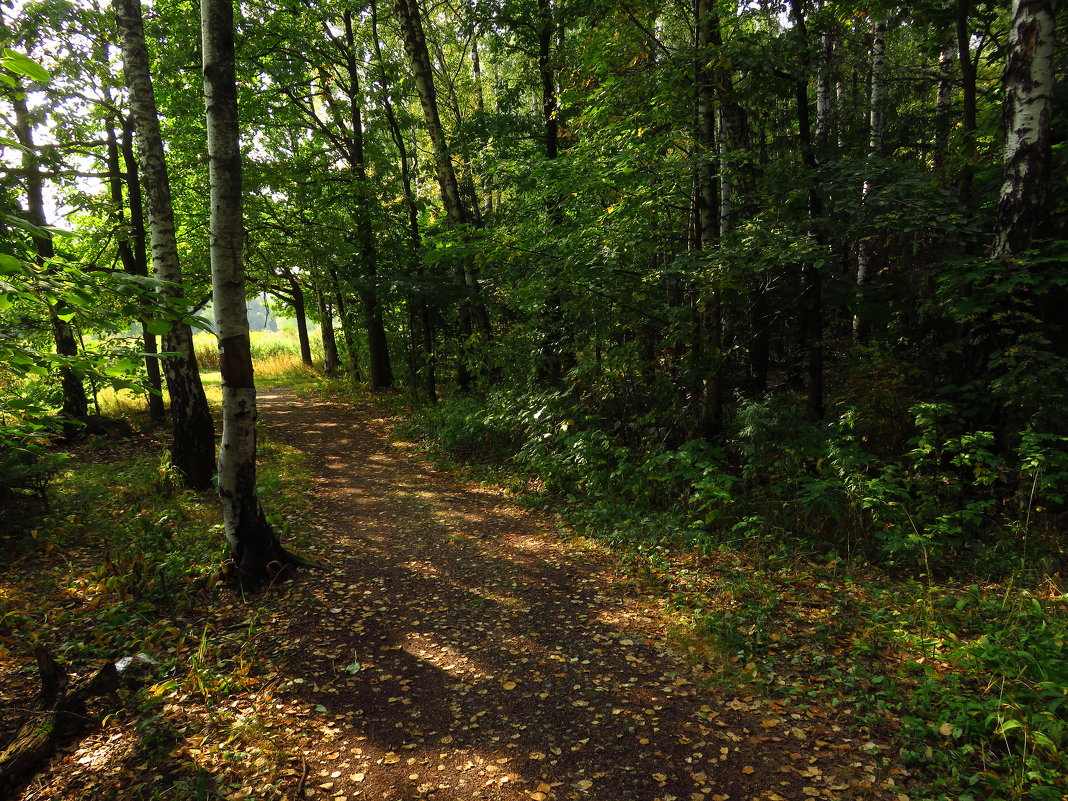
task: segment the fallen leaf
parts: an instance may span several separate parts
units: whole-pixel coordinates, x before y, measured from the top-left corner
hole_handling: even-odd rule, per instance
[[[747,765],[741,769],[742,773],[747,775],[755,773],[755,768]]]

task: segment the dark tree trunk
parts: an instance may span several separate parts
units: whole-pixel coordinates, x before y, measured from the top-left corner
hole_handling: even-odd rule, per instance
[[[123,124],[122,153],[124,167],[124,180],[129,197],[130,225],[128,242],[132,244],[134,274],[147,276],[149,272],[143,202],[137,163],[134,153],[132,120],[127,118]],[[151,420],[158,424],[166,420],[166,411],[163,400],[163,384],[156,336],[146,327],[143,331],[143,344],[147,355],[145,360],[149,389],[148,405]]]
[[[123,183],[126,172],[121,168],[118,139],[113,119],[109,119],[106,132],[107,142],[107,162],[109,174],[109,189],[115,219],[117,251],[124,271],[132,275],[147,277],[147,260],[138,260],[132,241],[134,234],[125,222]],[[146,353],[145,364],[149,381],[148,404],[150,417],[153,423],[161,423],[165,417],[162,395],[161,378],[154,334],[149,329],[151,321],[150,317],[142,316],[139,321],[142,327],[142,342]],[[144,232],[143,223],[140,227],[141,239],[141,255],[145,255],[143,240]],[[140,204],[139,186],[136,198]],[[134,211],[131,216],[138,217],[138,213]]]
[[[370,5],[371,11],[372,37],[379,74],[378,81],[381,99],[392,139],[398,151],[399,168],[406,215],[409,245],[409,266],[413,276],[421,277],[424,272],[421,259],[422,245],[418,219],[419,212],[412,179],[412,171],[407,144],[397,120],[390,94],[390,87],[387,79],[377,26],[377,3],[373,0]],[[432,314],[424,294],[420,290],[407,299],[411,320],[418,319],[422,337],[412,336],[412,350],[414,366],[412,380],[422,386],[427,398],[433,402],[437,397],[435,364],[434,360]],[[476,83],[479,98],[481,94],[480,85]]]
[[[320,330],[324,355],[324,372],[331,377],[337,375],[340,366],[333,322],[333,310],[322,289],[322,277],[317,277],[315,283],[315,292],[320,318]]]
[[[97,722],[86,716],[86,704],[91,699],[112,693],[119,688],[119,678],[114,664],[107,662],[89,677],[68,690],[68,677],[65,671],[43,647],[37,647],[36,652],[41,688],[29,720],[22,727],[0,754],[0,798],[15,798],[18,792],[52,755],[59,746],[84,733],[89,725]]]
[[[716,170],[713,157],[716,152],[716,108],[715,83],[708,63],[712,56],[711,50],[719,40],[719,20],[712,0],[696,0],[694,8],[697,61],[696,70],[696,140],[701,157],[698,163],[696,178],[696,223],[695,240],[701,251],[711,251],[719,237],[720,196],[717,190]],[[703,374],[700,399],[699,426],[702,437],[708,440],[717,440],[723,434],[723,417],[726,383],[726,362],[723,351],[723,332],[722,303],[718,289],[713,289],[710,298],[702,303],[697,315],[698,335],[702,343],[696,347],[703,357],[700,367]]]
[[[349,370],[352,381],[356,383],[362,382],[362,377],[357,344],[356,327],[352,317],[351,310],[347,303],[336,272],[331,267],[330,274],[330,282],[335,305],[338,311],[341,327],[349,362]]]
[[[809,414],[815,419],[821,419],[824,413],[823,322],[822,277],[817,267],[809,261],[802,264],[801,282],[800,337],[807,364],[806,388]],[[818,183],[818,168],[813,143],[808,96],[809,82],[808,75],[811,59],[803,0],[790,0],[791,13],[802,48],[801,77],[795,80],[795,96],[798,117],[799,147],[803,163],[807,169],[809,214],[816,242],[821,240],[820,224],[823,216],[823,206]]]
[[[292,304],[297,327],[299,348],[302,362],[308,366],[313,366],[313,361],[307,322],[306,302],[302,286],[292,272],[286,271],[284,276],[289,286],[289,298]]]
[[[396,8],[406,50],[412,65],[415,81],[435,158],[435,171],[442,200],[449,223],[461,229],[469,223],[469,216],[464,207],[462,196],[440,120],[432,66],[422,25],[420,8],[417,0],[396,0]],[[465,348],[475,330],[487,342],[492,337],[488,314],[482,301],[477,273],[468,260],[463,265],[457,267],[457,278],[467,290],[468,297],[461,305],[459,316],[459,329],[462,342],[457,367],[457,381],[461,391],[467,391],[472,381],[466,362]]]
[[[377,266],[378,254],[372,223],[370,189],[366,168],[360,79],[355,50],[356,46],[351,11],[345,10],[343,17],[345,32],[345,55],[349,84],[348,89],[351,115],[350,122],[349,160],[356,186],[357,196],[357,223],[363,279],[359,293],[362,307],[368,346],[369,381],[372,390],[386,389],[393,386],[393,373],[377,284]]]
[[[47,226],[43,185],[36,148],[33,138],[33,127],[23,92],[17,91],[11,95],[16,117],[15,122],[16,136],[24,149],[22,158],[27,199],[27,217],[31,223],[39,228]],[[88,413],[88,400],[82,380],[72,367],[66,366],[59,368],[63,401],[62,413],[65,418],[84,421]],[[61,317],[69,311],[61,301],[49,307],[50,318],[57,354],[70,359],[78,356],[78,344],[72,325]],[[52,269],[50,262],[55,255],[51,237],[34,235],[33,239],[37,255],[37,262],[44,273]]]

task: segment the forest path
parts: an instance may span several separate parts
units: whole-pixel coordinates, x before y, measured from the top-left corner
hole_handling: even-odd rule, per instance
[[[472,799],[638,801],[845,798],[902,798],[897,791],[880,790],[876,767],[879,747],[852,736],[823,711],[756,697],[732,698],[710,689],[662,643],[656,603],[642,598],[605,551],[559,536],[550,517],[517,506],[497,489],[479,486],[421,463],[402,445],[391,443],[380,411],[269,387],[260,394],[261,415],[272,439],[297,449],[312,465],[325,571],[308,572],[279,598],[258,634],[272,658],[288,753],[300,760],[291,789],[308,798],[467,801]]]

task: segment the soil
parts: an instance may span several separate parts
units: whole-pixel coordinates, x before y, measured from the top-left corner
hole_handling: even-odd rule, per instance
[[[423,463],[412,446],[390,441],[390,423],[376,406],[349,405],[278,388],[260,392],[261,416],[269,437],[301,451],[313,470],[320,551],[306,554],[327,565],[273,591],[270,601],[234,605],[214,622],[257,680],[224,701],[247,742],[258,729],[266,742],[279,743],[284,770],[273,777],[284,798],[464,801],[743,801],[747,799],[905,799],[905,773],[895,766],[891,745],[854,734],[856,722],[823,708],[757,695],[738,695],[715,686],[716,665],[691,664],[667,644],[668,612],[624,572],[613,553],[565,531],[551,515],[519,506],[499,487],[483,485]],[[97,797],[60,769],[96,754],[118,734],[104,730],[58,760],[22,794],[22,799]],[[197,742],[174,742],[176,762],[196,759]],[[229,798],[262,797],[263,788],[252,783],[227,790]],[[113,785],[107,797],[132,797]]]

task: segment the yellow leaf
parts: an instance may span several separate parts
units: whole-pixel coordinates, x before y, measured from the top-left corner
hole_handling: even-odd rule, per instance
[[[503,689],[508,690],[512,690],[516,688],[517,684],[512,681],[507,681],[502,684]]]
[[[953,728],[950,723],[947,722],[942,724],[939,728],[939,733],[947,737],[952,735]]]
[[[748,766],[743,767],[741,771],[742,773],[747,775],[755,773],[755,768]]]
[[[660,773],[653,773],[652,778],[658,782],[666,782],[667,778],[666,774]]]
[[[588,790],[593,786],[593,782],[590,780],[579,780],[575,785],[581,790]]]
[[[400,756],[392,752],[387,753],[383,759],[383,764],[395,764],[400,762]]]

